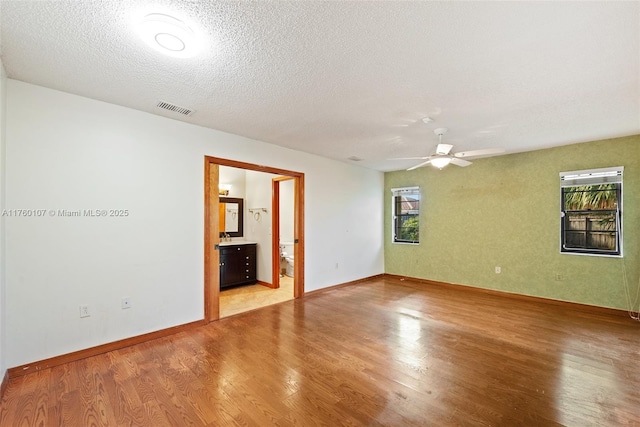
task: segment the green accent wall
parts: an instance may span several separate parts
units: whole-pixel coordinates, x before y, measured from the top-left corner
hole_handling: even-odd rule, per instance
[[[640,269],[640,135],[583,143],[535,151],[473,160],[473,165],[463,168],[451,165],[441,171],[429,166],[412,171],[385,172],[385,272],[392,274],[619,309],[628,309],[623,270],[625,270],[632,298],[638,293]],[[559,172],[609,167],[624,166],[623,191],[623,258],[560,254],[560,199]],[[420,185],[422,196],[420,219],[420,245],[392,244],[391,188]],[[501,274],[495,274],[495,266],[501,266]]]

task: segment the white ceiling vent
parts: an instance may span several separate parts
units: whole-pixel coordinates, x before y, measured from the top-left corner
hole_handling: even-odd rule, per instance
[[[183,115],[188,116],[190,116],[196,111],[185,107],[178,106],[174,104],[167,102],[163,101],[159,101],[156,106],[159,108],[174,112]]]

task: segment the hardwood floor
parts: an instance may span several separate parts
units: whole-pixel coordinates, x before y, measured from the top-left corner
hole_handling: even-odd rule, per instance
[[[260,284],[230,288],[221,291],[219,300],[220,308],[220,318],[226,317],[240,313],[294,299],[294,282],[292,277],[285,276],[280,278],[280,287],[277,289],[272,289]]]
[[[230,317],[192,330],[10,380],[0,408],[0,426],[225,426],[362,426],[640,426],[640,323],[621,317],[468,290],[439,287],[391,278],[379,278]]]

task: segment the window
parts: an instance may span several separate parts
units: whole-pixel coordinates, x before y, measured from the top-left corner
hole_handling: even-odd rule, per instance
[[[561,185],[561,253],[567,253],[612,256],[622,256],[622,183],[623,167],[565,172],[560,173]]]
[[[405,188],[399,188],[391,189],[392,193],[392,211],[393,225],[392,238],[394,243],[400,243],[419,244],[419,223],[420,201],[420,192],[419,187],[407,187]]]

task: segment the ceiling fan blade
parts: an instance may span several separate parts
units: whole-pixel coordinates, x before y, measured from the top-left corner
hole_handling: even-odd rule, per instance
[[[422,157],[412,157],[396,158],[392,158],[386,160],[424,160],[429,159],[429,156],[424,156]]]
[[[487,155],[504,153],[506,149],[500,148],[494,148],[492,149],[483,149],[463,152],[459,152],[454,154],[455,157],[460,158],[467,157],[471,157]]]
[[[428,165],[431,161],[431,159],[428,160],[415,166],[408,168],[407,171],[409,171]]]
[[[448,155],[451,150],[453,147],[453,145],[449,144],[438,143],[436,150],[436,154],[443,155]]]
[[[465,167],[471,165],[472,163],[472,162],[458,158],[454,157],[452,157],[450,163],[461,167]]]

